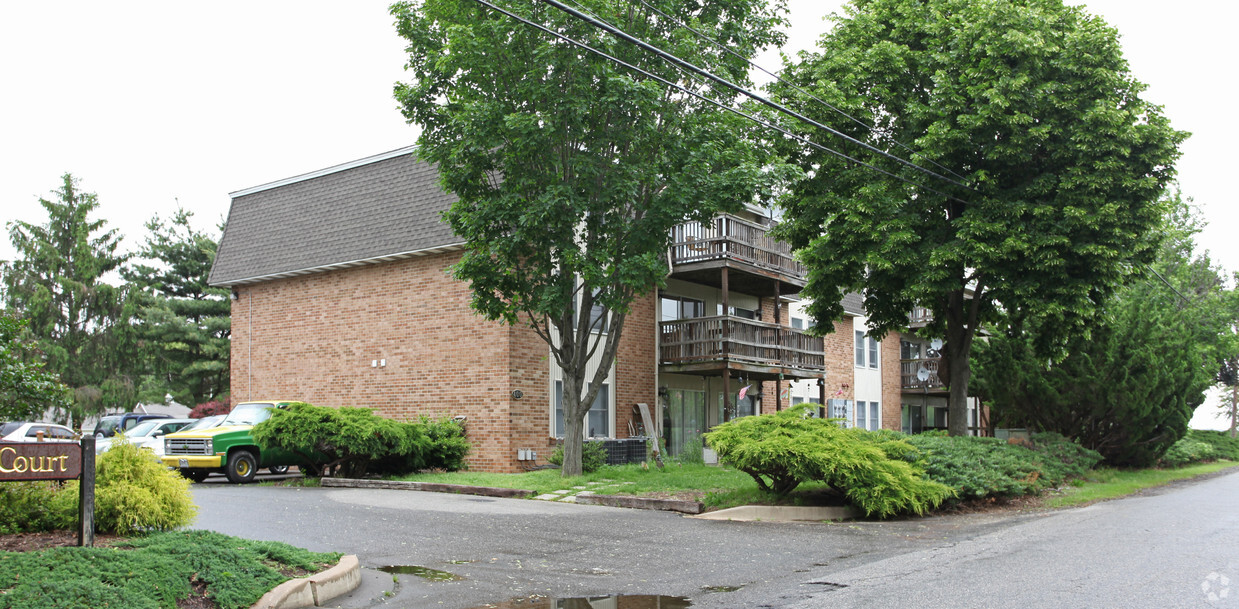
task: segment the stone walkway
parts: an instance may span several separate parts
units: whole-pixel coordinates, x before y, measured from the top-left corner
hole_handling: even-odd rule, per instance
[[[598,494],[601,491],[605,491],[609,489],[615,489],[625,485],[634,484],[631,482],[625,482],[621,483],[607,480],[605,481],[599,481],[589,482],[581,486],[575,486],[570,489],[558,490],[536,496],[533,499],[547,501],[556,501],[572,503],[577,503],[577,496],[586,496]]]

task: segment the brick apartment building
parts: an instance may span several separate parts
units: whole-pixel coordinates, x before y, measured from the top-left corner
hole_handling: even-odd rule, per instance
[[[473,448],[468,463],[474,470],[510,472],[542,464],[562,433],[562,413],[556,407],[561,377],[547,346],[532,330],[487,321],[471,312],[469,286],[450,277],[448,270],[461,256],[462,243],[439,217],[454,199],[440,189],[434,168],[414,159],[411,147],[232,193],[232,206],[209,283],[232,289],[231,395],[234,402],[255,399],[297,399],[324,406],[365,406],[391,418],[463,416]],[[688,223],[673,231],[667,288],[635,303],[626,323],[614,366],[586,421],[592,437],[621,439],[646,433],[636,405],[646,404],[672,455],[699,434],[730,417],[769,412],[800,401],[828,402],[832,414],[864,428],[936,427],[941,388],[918,380],[915,393],[904,394],[908,375],[932,363],[922,350],[900,363],[916,343],[893,335],[878,343],[866,337],[860,298],[845,303],[848,314],[825,339],[806,335],[794,296],[804,287],[804,272],[784,245],[766,236],[769,221],[754,209],[742,216],[723,216],[708,224]]]

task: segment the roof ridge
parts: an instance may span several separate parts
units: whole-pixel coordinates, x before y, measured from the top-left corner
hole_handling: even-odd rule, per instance
[[[231,198],[235,198],[332,174],[373,163],[382,161],[412,153],[416,150],[417,145],[411,145],[402,148],[343,163],[333,166],[243,189],[228,193]]]

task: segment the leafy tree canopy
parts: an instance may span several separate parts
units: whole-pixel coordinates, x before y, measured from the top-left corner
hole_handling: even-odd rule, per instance
[[[665,252],[672,226],[688,220],[704,220],[762,196],[781,174],[751,135],[752,125],[729,113],[474,2],[459,0],[426,0],[393,5],[398,31],[407,41],[412,82],[395,87],[406,118],[422,126],[418,156],[437,165],[444,188],[460,198],[444,216],[467,247],[454,276],[471,284],[474,308],[489,319],[532,326],[548,344],[564,375],[565,475],[579,474],[583,419],[610,368],[630,302],[658,286],[666,274]],[[574,4],[625,31],[736,82],[747,82],[747,58],[766,46],[782,42],[783,1],[729,0],[689,3],[666,0],[585,0]],[[665,61],[546,4],[501,0],[495,3],[513,13],[728,104],[734,99],[691,81]],[[737,53],[728,55],[676,24],[686,22]],[[587,361],[600,353],[596,375],[586,380]]]
[[[13,421],[41,419],[46,412],[65,411],[71,406],[71,392],[55,375],[45,370],[43,364],[32,360],[21,341],[22,332],[27,322],[8,311],[0,311],[0,419]]]
[[[1115,31],[1098,18],[1056,0],[854,0],[821,40],[819,52],[802,54],[785,72],[791,82],[857,120],[848,119],[791,87],[776,86],[776,95],[804,113],[874,147],[894,152],[950,180],[939,179],[850,143],[835,146],[891,175],[883,174],[821,151],[788,145],[789,154],[810,175],[785,198],[784,236],[798,248],[810,272],[804,295],[813,298],[808,312],[821,322],[841,316],[840,298],[848,291],[863,291],[870,324],[879,335],[905,327],[913,305],[930,308],[935,318],[927,333],[944,338],[951,391],[949,425],[953,434],[964,433],[969,350],[978,327],[1006,313],[1037,317],[1050,343],[1083,330],[1099,304],[1156,253],[1156,229],[1165,210],[1158,198],[1170,180],[1184,133],[1172,129],[1160,109],[1139,97],[1145,87],[1131,76]],[[804,126],[806,136],[825,143],[827,134]]]
[[[1099,452],[1113,465],[1145,466],[1153,463],[1187,432],[1187,424],[1213,382],[1221,361],[1223,338],[1239,318],[1235,293],[1225,287],[1221,272],[1206,256],[1193,254],[1193,235],[1200,225],[1177,196],[1168,198],[1174,212],[1162,232],[1166,237],[1150,274],[1127,287],[1108,300],[1092,333],[1071,339],[1063,357],[1051,359],[1037,356],[1036,347],[1042,327],[1030,319],[1018,320],[978,349],[975,391],[990,400],[996,418],[1004,425],[1059,432]]]

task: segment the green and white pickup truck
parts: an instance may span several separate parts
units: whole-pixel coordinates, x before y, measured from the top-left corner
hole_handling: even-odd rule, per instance
[[[202,482],[210,473],[224,473],[232,483],[251,482],[260,468],[269,468],[274,472],[287,471],[289,465],[300,465],[301,458],[284,450],[263,450],[254,442],[251,431],[255,425],[268,419],[272,408],[285,408],[294,401],[257,401],[237,404],[218,427],[169,434],[164,437],[165,452],[162,461],[167,466],[178,470],[183,476],[196,482]]]

